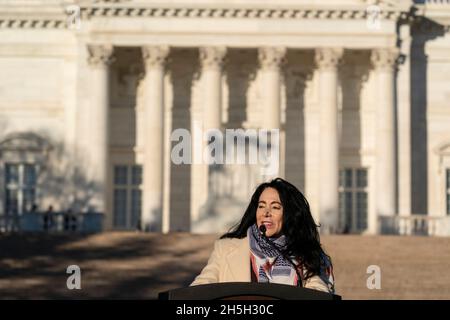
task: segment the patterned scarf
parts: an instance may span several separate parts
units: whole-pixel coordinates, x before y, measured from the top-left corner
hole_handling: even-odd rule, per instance
[[[273,240],[263,237],[256,224],[247,229],[247,235],[249,240],[251,255],[251,263],[253,271],[256,276],[258,282],[273,283],[301,286],[301,281],[298,281],[298,276],[292,265],[278,252],[272,247],[275,246],[280,252],[286,247],[286,237],[283,235]],[[327,256],[323,255],[322,260],[322,265],[319,277],[324,281],[328,288],[330,293],[334,293],[334,278],[332,266]],[[298,268],[301,278],[306,271],[302,268]],[[298,266],[298,260],[290,257],[292,262]],[[271,245],[266,241],[271,241],[273,245]]]
[[[280,251],[284,249],[286,244],[286,239],[284,235],[281,236],[272,241],[262,236],[256,224],[255,224],[248,228],[247,235],[249,240],[253,272],[255,273],[258,282],[285,284],[297,286],[298,284],[298,277],[292,265],[266,241],[271,241],[274,246]]]

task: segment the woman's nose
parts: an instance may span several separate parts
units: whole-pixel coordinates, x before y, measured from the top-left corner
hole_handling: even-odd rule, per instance
[[[266,216],[268,216],[270,213],[270,211],[266,210],[265,215]]]

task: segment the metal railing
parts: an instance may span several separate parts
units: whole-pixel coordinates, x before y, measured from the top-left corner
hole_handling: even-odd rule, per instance
[[[437,217],[419,214],[413,214],[404,216],[398,215],[391,217],[379,217],[380,231],[383,234],[415,235],[440,236],[450,236],[450,217]]]
[[[98,232],[102,231],[102,224],[103,214],[94,212],[83,213],[61,212],[28,212],[23,214],[23,215],[11,214],[0,215],[0,232],[47,232],[51,233],[72,232],[78,232],[85,233]]]
[[[425,3],[428,4],[439,4],[450,5],[450,0],[426,0]]]

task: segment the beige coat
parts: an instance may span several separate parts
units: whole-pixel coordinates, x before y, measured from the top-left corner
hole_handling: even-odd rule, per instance
[[[250,255],[249,241],[246,237],[242,239],[227,239],[217,240],[214,245],[214,249],[207,264],[195,279],[191,286],[204,284],[226,282],[251,282]],[[321,291],[329,292],[327,285],[317,276],[315,276],[308,279],[304,285],[307,288],[313,289]]]

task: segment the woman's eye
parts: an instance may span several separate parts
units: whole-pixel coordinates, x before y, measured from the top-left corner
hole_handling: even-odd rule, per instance
[[[273,207],[273,209],[278,210],[282,209],[280,208],[282,207]]]
[[[259,206],[257,207],[259,208],[263,208],[265,207],[261,205]]]

